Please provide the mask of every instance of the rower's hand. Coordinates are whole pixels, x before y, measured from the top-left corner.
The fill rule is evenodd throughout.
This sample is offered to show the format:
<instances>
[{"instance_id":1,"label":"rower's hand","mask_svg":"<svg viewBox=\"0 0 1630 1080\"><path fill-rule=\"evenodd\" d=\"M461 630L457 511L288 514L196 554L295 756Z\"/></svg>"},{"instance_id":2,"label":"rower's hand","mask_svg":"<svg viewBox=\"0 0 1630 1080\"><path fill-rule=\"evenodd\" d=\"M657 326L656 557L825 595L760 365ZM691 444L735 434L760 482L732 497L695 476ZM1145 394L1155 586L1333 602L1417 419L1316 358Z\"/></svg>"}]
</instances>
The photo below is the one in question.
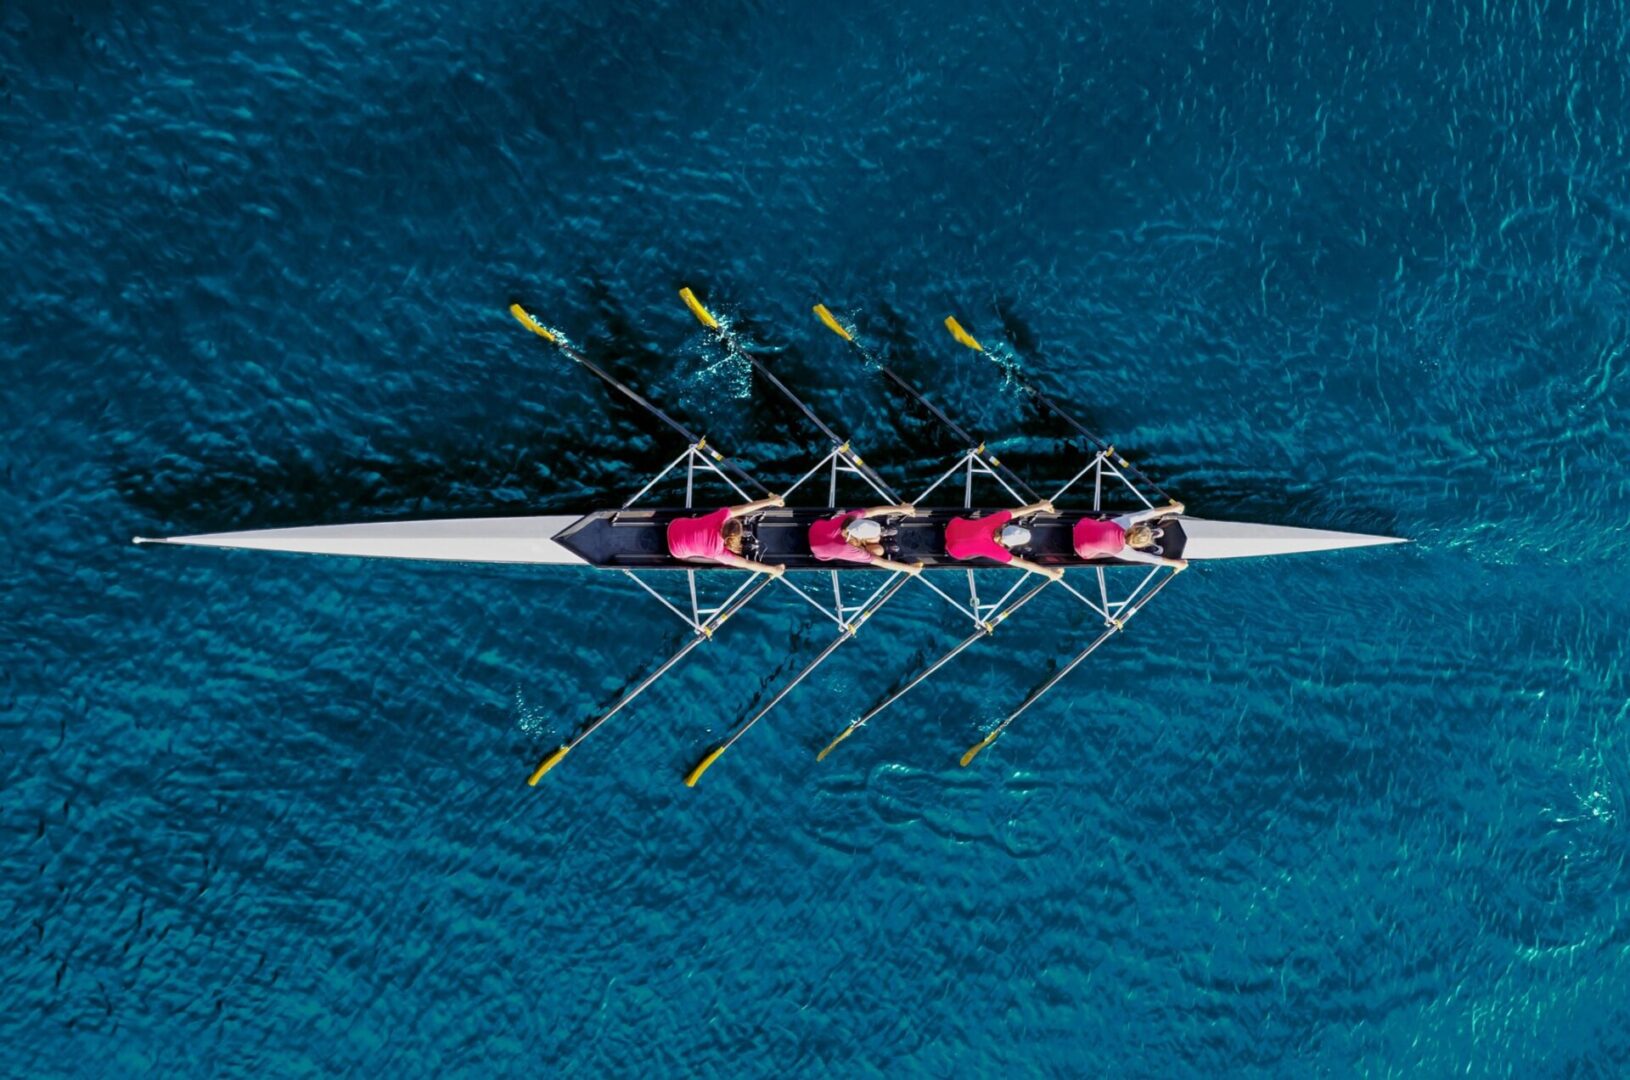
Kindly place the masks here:
<instances>
[{"instance_id":1,"label":"rower's hand","mask_svg":"<svg viewBox=\"0 0 1630 1080\"><path fill-rule=\"evenodd\" d=\"M768 499L769 504L777 508L781 508L785 506L785 500L783 496L779 495L773 495Z\"/></svg>"},{"instance_id":2,"label":"rower's hand","mask_svg":"<svg viewBox=\"0 0 1630 1080\"><path fill-rule=\"evenodd\" d=\"M786 572L786 566L783 564L774 564L768 566L766 572L773 578L782 578Z\"/></svg>"},{"instance_id":3,"label":"rower's hand","mask_svg":"<svg viewBox=\"0 0 1630 1080\"><path fill-rule=\"evenodd\" d=\"M914 504L903 504L899 507L899 511L903 516L910 517L914 517L918 515L918 511Z\"/></svg>"},{"instance_id":4,"label":"rower's hand","mask_svg":"<svg viewBox=\"0 0 1630 1080\"><path fill-rule=\"evenodd\" d=\"M1046 575L1053 581L1061 581L1065 575L1064 568L1046 568Z\"/></svg>"},{"instance_id":5,"label":"rower's hand","mask_svg":"<svg viewBox=\"0 0 1630 1080\"><path fill-rule=\"evenodd\" d=\"M1181 572L1185 570L1190 566L1187 560L1179 559L1174 562L1173 565L1174 572Z\"/></svg>"},{"instance_id":6,"label":"rower's hand","mask_svg":"<svg viewBox=\"0 0 1630 1080\"><path fill-rule=\"evenodd\" d=\"M1174 501L1169 504L1168 508L1172 514L1181 515L1185 513L1185 505L1180 502Z\"/></svg>"},{"instance_id":7,"label":"rower's hand","mask_svg":"<svg viewBox=\"0 0 1630 1080\"><path fill-rule=\"evenodd\" d=\"M908 564L905 568L905 573L912 577L918 577L922 572L925 566L921 561L913 564Z\"/></svg>"},{"instance_id":8,"label":"rower's hand","mask_svg":"<svg viewBox=\"0 0 1630 1080\"><path fill-rule=\"evenodd\" d=\"M1056 508L1051 500L1043 500L1040 504L1042 511L1048 514L1056 514L1057 512Z\"/></svg>"}]
</instances>

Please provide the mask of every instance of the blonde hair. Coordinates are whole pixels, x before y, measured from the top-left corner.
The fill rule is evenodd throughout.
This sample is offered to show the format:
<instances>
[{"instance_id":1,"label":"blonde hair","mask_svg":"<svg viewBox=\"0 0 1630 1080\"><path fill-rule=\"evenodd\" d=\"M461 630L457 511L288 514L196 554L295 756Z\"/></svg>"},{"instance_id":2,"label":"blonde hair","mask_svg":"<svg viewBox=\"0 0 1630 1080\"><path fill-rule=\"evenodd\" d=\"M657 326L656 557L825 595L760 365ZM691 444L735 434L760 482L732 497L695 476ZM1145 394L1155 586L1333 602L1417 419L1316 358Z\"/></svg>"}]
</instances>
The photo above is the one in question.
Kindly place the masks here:
<instances>
[{"instance_id":1,"label":"blonde hair","mask_svg":"<svg viewBox=\"0 0 1630 1080\"><path fill-rule=\"evenodd\" d=\"M1152 528L1145 524L1137 524L1127 531L1125 538L1125 545L1134 548L1141 548L1149 546L1154 543L1155 537Z\"/></svg>"},{"instance_id":2,"label":"blonde hair","mask_svg":"<svg viewBox=\"0 0 1630 1080\"><path fill-rule=\"evenodd\" d=\"M733 518L726 520L721 529L721 534L726 548L733 554L741 555L743 548L743 529L742 522L738 519Z\"/></svg>"}]
</instances>

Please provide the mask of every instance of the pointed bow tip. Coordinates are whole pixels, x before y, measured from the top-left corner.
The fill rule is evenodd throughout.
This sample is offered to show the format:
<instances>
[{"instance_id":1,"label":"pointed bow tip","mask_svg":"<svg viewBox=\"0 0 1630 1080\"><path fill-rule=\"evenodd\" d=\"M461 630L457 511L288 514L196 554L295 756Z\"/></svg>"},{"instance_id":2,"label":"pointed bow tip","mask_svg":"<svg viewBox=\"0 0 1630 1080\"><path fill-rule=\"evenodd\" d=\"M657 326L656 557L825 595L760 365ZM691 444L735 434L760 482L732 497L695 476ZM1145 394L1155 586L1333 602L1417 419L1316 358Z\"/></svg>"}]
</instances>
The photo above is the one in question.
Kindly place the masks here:
<instances>
[{"instance_id":1,"label":"pointed bow tip","mask_svg":"<svg viewBox=\"0 0 1630 1080\"><path fill-rule=\"evenodd\" d=\"M1200 560L1294 554L1409 543L1409 539L1389 536L1195 518L1185 516L1182 521L1187 540L1182 554L1189 560Z\"/></svg>"}]
</instances>

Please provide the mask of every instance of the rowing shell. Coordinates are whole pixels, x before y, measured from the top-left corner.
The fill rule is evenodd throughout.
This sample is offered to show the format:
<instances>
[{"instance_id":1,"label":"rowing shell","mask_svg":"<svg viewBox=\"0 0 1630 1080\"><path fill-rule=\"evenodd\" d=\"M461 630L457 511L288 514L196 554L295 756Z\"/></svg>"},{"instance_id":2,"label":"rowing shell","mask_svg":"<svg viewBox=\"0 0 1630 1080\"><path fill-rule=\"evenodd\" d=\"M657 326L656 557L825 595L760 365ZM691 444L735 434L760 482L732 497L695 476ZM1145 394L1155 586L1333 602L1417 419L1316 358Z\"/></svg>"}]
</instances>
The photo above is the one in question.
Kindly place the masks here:
<instances>
[{"instance_id":1,"label":"rowing shell","mask_svg":"<svg viewBox=\"0 0 1630 1080\"><path fill-rule=\"evenodd\" d=\"M513 303L508 311L522 326L685 439L685 450L618 509L579 514L385 522L201 534L138 542L359 557L600 568L623 574L690 627L694 634L680 649L544 757L527 780L534 786L571 752L695 650L713 639L728 619L775 584L835 623L838 632L820 653L701 759L683 778L688 787L858 631L890 599L914 581L969 621L969 635L865 713L854 718L817 756L819 760L1046 591L1089 613L1095 636L960 757L964 767L1148 605L1191 561L1291 554L1400 543L1394 537L1192 518L1134 464L1074 418L1010 363L1003 370L1036 407L1061 421L1085 455L1080 470L1045 500L968 431L883 363L852 329L821 304L813 312L868 367L881 374L970 447L913 500L918 513L884 518L886 544L893 559L920 563L928 570L964 569L968 589L965 603L940 586L944 575L893 573L877 588L845 572L872 569L865 564L816 561L808 544L810 525L837 512L839 480L862 483L889 507L906 500L687 287L679 297L716 342L785 397L831 445L825 457L772 500L769 489L714 446L582 354L561 334ZM825 506L771 508L744 518L748 556L760 563L831 574L832 596L824 600L785 574L750 573L724 600L702 601L695 574L729 567L674 559L667 548L667 528L675 518L697 513L694 486L698 479L722 482L745 504L787 503L795 491L825 476ZM1033 584L1025 574L996 599L981 596L976 568L996 562L951 560L944 546L946 525L955 517L991 512L976 507L974 482L998 484L1017 506L1057 502L1080 484L1091 505L1028 519L1032 542L1015 552L1044 567L1077 570ZM1106 500L1118 496L1143 518L1158 518L1160 552L1168 561L1113 582L1115 558L1079 559L1072 547L1073 526L1084 518L1111 518ZM685 479L685 507L655 508L637 504L668 476ZM688 602L668 598L640 577L645 570L681 571L687 580ZM959 345L983 353L986 348L950 316L944 322ZM946 496L961 486L961 505L945 506Z\"/></svg>"},{"instance_id":2,"label":"rowing shell","mask_svg":"<svg viewBox=\"0 0 1630 1080\"><path fill-rule=\"evenodd\" d=\"M599 567L615 569L729 569L725 567L674 559L666 553L666 525L671 519L697 511L680 509L595 511L588 514L367 523L216 533L158 539L137 537L135 543L159 543L325 555L465 562ZM1162 541L1166 557L1202 560L1284 555L1401 543L1394 537L1260 524L1208 520L1184 516L1166 524ZM786 564L789 569L866 570L865 564L815 561L808 548L808 525L837 511L831 509L789 508L764 512L757 524L761 561ZM898 523L896 559L923 562L928 569L965 568L996 563L951 560L943 549L944 522L950 517L971 513L964 508L930 509ZM1021 554L1045 565L1084 566L1115 565L1115 559L1081 560L1070 549L1071 516L1032 521L1033 545Z\"/></svg>"}]
</instances>

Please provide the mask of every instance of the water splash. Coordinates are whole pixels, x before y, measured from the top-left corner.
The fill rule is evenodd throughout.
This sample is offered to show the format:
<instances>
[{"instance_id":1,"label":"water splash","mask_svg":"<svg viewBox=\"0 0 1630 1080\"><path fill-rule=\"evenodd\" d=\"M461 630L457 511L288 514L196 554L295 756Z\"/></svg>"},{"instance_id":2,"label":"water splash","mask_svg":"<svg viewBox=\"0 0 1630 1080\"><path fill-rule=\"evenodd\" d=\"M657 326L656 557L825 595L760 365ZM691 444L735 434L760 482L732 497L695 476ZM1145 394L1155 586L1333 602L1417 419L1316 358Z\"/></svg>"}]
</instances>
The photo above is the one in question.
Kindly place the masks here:
<instances>
[{"instance_id":1,"label":"water splash","mask_svg":"<svg viewBox=\"0 0 1630 1080\"><path fill-rule=\"evenodd\" d=\"M544 706L532 706L527 702L523 686L516 686L513 697L513 706L516 729L527 737L541 740L551 734L551 728L558 715L558 711Z\"/></svg>"},{"instance_id":2,"label":"water splash","mask_svg":"<svg viewBox=\"0 0 1630 1080\"><path fill-rule=\"evenodd\" d=\"M1023 362L1014 350L1006 344L999 342L993 345L986 345L981 354L993 362L1002 374L1001 388L1005 390L1022 385L1024 372Z\"/></svg>"}]
</instances>

